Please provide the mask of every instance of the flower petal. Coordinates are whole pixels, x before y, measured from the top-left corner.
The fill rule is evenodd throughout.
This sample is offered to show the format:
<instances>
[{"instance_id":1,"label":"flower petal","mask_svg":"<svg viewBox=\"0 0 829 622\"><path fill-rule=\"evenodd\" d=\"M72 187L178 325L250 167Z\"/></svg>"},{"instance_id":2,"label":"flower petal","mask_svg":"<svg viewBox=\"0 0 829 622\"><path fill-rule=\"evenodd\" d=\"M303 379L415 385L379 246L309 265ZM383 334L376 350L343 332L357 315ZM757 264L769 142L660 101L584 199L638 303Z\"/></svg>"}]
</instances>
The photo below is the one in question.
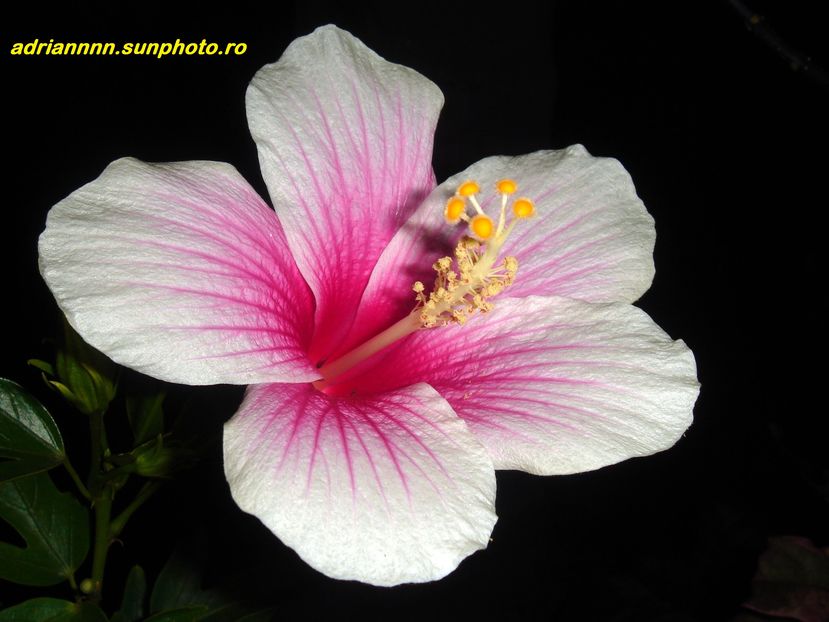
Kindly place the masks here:
<instances>
[{"instance_id":1,"label":"flower petal","mask_svg":"<svg viewBox=\"0 0 829 622\"><path fill-rule=\"evenodd\" d=\"M315 361L326 357L347 332L368 277L381 252L395 232L435 186L431 162L433 135L443 98L437 86L411 69L387 62L347 32L328 25L292 43L278 62L264 67L255 76L247 92L248 123L258 148L263 175L300 270L316 296L316 330L310 354Z\"/></svg>"},{"instance_id":2,"label":"flower petal","mask_svg":"<svg viewBox=\"0 0 829 622\"><path fill-rule=\"evenodd\" d=\"M191 384L303 381L318 377L305 354L312 329L313 299L291 256L276 216L231 165L213 162L151 164L124 158L111 164L100 176L53 207L39 243L41 273L70 322L84 339L119 363L167 381Z\"/></svg>"},{"instance_id":3,"label":"flower petal","mask_svg":"<svg viewBox=\"0 0 829 622\"><path fill-rule=\"evenodd\" d=\"M415 382L428 382L450 403L492 455L496 468L518 469L537 474L564 474L591 470L632 457L650 454L672 446L692 422L692 409L698 393L694 356L682 341L672 341L642 310L627 304L594 304L552 297L498 300L492 313L472 318L464 325L418 331L384 356L378 356L372 369L333 388L334 392L362 392L381 391Z\"/></svg>"},{"instance_id":4,"label":"flower petal","mask_svg":"<svg viewBox=\"0 0 829 622\"><path fill-rule=\"evenodd\" d=\"M334 398L315 390L309 383L251 386L239 411L225 426L224 441L225 472L234 498L242 509L253 514L311 565L328 576L382 585L435 580L449 573L470 553L486 547L494 522L495 475L490 458L448 404L427 385L419 384L366 399Z\"/></svg>"},{"instance_id":5,"label":"flower petal","mask_svg":"<svg viewBox=\"0 0 829 622\"><path fill-rule=\"evenodd\" d=\"M516 282L501 295L521 298L531 295L565 296L592 302L634 302L649 288L654 272L652 256L655 238L653 221L636 193L629 175L617 160L593 157L579 144L562 150L542 151L517 157L497 156L484 159L441 184L397 233L381 257L365 291L353 333L346 347L351 347L405 315L413 306L412 283L420 279L429 287L435 278L430 266L438 257L451 254L457 238L466 232L465 226L447 226L443 216L446 203L464 180L476 180L482 189L478 198L484 210L497 221L501 200L495 191L496 181L505 178L515 179L519 196L527 196L535 202L535 217L528 221L518 221L501 254L517 256L519 268Z\"/></svg>"}]
</instances>

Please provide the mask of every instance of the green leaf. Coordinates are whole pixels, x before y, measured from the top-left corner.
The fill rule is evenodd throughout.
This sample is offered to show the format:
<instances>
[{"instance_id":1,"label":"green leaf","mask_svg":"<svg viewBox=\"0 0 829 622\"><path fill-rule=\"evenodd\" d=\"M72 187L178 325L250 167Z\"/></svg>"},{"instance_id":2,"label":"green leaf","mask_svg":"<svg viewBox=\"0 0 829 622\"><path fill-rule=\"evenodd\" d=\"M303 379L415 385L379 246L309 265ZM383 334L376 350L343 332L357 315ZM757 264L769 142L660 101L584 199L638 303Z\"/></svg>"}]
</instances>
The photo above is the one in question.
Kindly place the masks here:
<instances>
[{"instance_id":1,"label":"green leaf","mask_svg":"<svg viewBox=\"0 0 829 622\"><path fill-rule=\"evenodd\" d=\"M50 376L55 376L55 373L53 365L45 361L38 359L28 359L27 364L38 369L44 373Z\"/></svg>"},{"instance_id":2,"label":"green leaf","mask_svg":"<svg viewBox=\"0 0 829 622\"><path fill-rule=\"evenodd\" d=\"M145 573L141 567L136 565L131 570L127 577L120 610L112 616L111 622L137 622L142 619L144 612L144 603L146 596L146 590L147 586Z\"/></svg>"},{"instance_id":3,"label":"green leaf","mask_svg":"<svg viewBox=\"0 0 829 622\"><path fill-rule=\"evenodd\" d=\"M202 589L202 578L207 559L205 538L204 534L200 533L178 546L159 574L150 599L150 611L157 615L178 613L184 610L199 614L195 618L181 617L169 618L170 622L181 620L196 620L202 622L267 622L273 618L273 610L254 607L226 591L219 588L208 590ZM167 618L153 616L146 621L167 620Z\"/></svg>"},{"instance_id":4,"label":"green leaf","mask_svg":"<svg viewBox=\"0 0 829 622\"><path fill-rule=\"evenodd\" d=\"M769 616L805 621L829 620L829 552L814 546L808 539L790 536L770 538L767 550L759 558L757 572L753 580L751 597L744 607Z\"/></svg>"},{"instance_id":5,"label":"green leaf","mask_svg":"<svg viewBox=\"0 0 829 622\"><path fill-rule=\"evenodd\" d=\"M160 612L148 618L143 622L197 622L209 609L205 606L197 606L195 607L189 607L165 611Z\"/></svg>"},{"instance_id":6,"label":"green leaf","mask_svg":"<svg viewBox=\"0 0 829 622\"><path fill-rule=\"evenodd\" d=\"M208 608L221 606L227 603L227 599L217 592L202 590L202 568L206 560L202 548L193 546L179 546L162 569L154 586L150 600L150 609L152 613L194 606L204 606Z\"/></svg>"},{"instance_id":7,"label":"green leaf","mask_svg":"<svg viewBox=\"0 0 829 622\"><path fill-rule=\"evenodd\" d=\"M107 618L99 607L91 603L78 603L52 598L36 598L10 608L0 611L0 622L107 622Z\"/></svg>"},{"instance_id":8,"label":"green leaf","mask_svg":"<svg viewBox=\"0 0 829 622\"><path fill-rule=\"evenodd\" d=\"M0 611L0 622L23 622L37 620L54 620L71 613L73 603L67 601L51 598L36 598L7 609Z\"/></svg>"},{"instance_id":9,"label":"green leaf","mask_svg":"<svg viewBox=\"0 0 829 622\"><path fill-rule=\"evenodd\" d=\"M0 487L0 516L19 532L27 544L24 548L0 542L0 578L27 585L46 586L56 584L70 577L85 559L89 546L89 518L87 509L68 493L60 493L54 485L48 474L42 473L4 483Z\"/></svg>"},{"instance_id":10,"label":"green leaf","mask_svg":"<svg viewBox=\"0 0 829 622\"><path fill-rule=\"evenodd\" d=\"M166 396L163 392L148 396L131 396L127 398L126 403L127 414L134 439L135 445L140 445L164 433L163 401Z\"/></svg>"},{"instance_id":11,"label":"green leaf","mask_svg":"<svg viewBox=\"0 0 829 622\"><path fill-rule=\"evenodd\" d=\"M222 608L212 610L206 615L200 618L198 622L269 622L273 619L276 612L276 608L270 608L254 611L248 606L241 603L235 603Z\"/></svg>"},{"instance_id":12,"label":"green leaf","mask_svg":"<svg viewBox=\"0 0 829 622\"><path fill-rule=\"evenodd\" d=\"M47 380L47 384L53 389L57 390L66 400L80 410L84 408L83 404L78 401L78 397L65 385L59 381Z\"/></svg>"},{"instance_id":13,"label":"green leaf","mask_svg":"<svg viewBox=\"0 0 829 622\"><path fill-rule=\"evenodd\" d=\"M9 480L49 469L61 463L64 458L64 447L60 432L52 417L38 401L18 385L10 380L0 378L0 482Z\"/></svg>"}]
</instances>

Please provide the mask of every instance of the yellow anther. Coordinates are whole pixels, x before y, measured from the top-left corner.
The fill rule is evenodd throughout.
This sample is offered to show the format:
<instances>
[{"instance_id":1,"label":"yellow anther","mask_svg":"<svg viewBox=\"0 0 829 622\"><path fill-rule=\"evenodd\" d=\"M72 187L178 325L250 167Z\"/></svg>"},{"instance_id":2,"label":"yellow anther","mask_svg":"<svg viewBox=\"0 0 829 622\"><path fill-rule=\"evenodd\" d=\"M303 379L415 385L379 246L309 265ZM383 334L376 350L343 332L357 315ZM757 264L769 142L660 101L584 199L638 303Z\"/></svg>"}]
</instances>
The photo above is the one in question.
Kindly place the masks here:
<instances>
[{"instance_id":1,"label":"yellow anther","mask_svg":"<svg viewBox=\"0 0 829 622\"><path fill-rule=\"evenodd\" d=\"M463 215L465 215L466 207L465 201L459 197L455 196L450 198L446 205L444 215L446 221L450 224L457 224Z\"/></svg>"},{"instance_id":2,"label":"yellow anther","mask_svg":"<svg viewBox=\"0 0 829 622\"><path fill-rule=\"evenodd\" d=\"M496 182L496 187L498 192L505 195L511 195L517 191L517 185L515 181L510 179L504 179Z\"/></svg>"},{"instance_id":3,"label":"yellow anther","mask_svg":"<svg viewBox=\"0 0 829 622\"><path fill-rule=\"evenodd\" d=\"M458 189L457 194L464 197L469 197L474 195L480 192L480 186L475 182L470 180L462 183Z\"/></svg>"},{"instance_id":4,"label":"yellow anther","mask_svg":"<svg viewBox=\"0 0 829 622\"><path fill-rule=\"evenodd\" d=\"M533 202L527 198L519 198L514 202L512 207L514 215L518 218L521 219L529 218L533 216L535 212L535 208Z\"/></svg>"},{"instance_id":5,"label":"yellow anther","mask_svg":"<svg viewBox=\"0 0 829 622\"><path fill-rule=\"evenodd\" d=\"M516 180L504 178L494 183L499 196L500 211L496 221L484 212L475 195L480 192L480 185L471 179L463 182L445 204L444 216L448 223L456 223L461 219L468 223L469 233L458 240L452 256L437 258L432 267L436 273L433 287L428 294L423 282L413 283L416 303L416 315L421 327L428 328L453 324L464 324L473 314L489 312L493 307L491 299L500 294L515 281L518 265L516 257L499 255L518 220L534 216L535 208L532 199L522 197L512 200L513 219L506 223L507 208L518 187ZM466 213L470 205L475 211Z\"/></svg>"},{"instance_id":6,"label":"yellow anther","mask_svg":"<svg viewBox=\"0 0 829 622\"><path fill-rule=\"evenodd\" d=\"M480 240L487 240L492 237L495 231L495 225L491 218L485 215L477 215L471 219L469 226L471 232Z\"/></svg>"}]
</instances>

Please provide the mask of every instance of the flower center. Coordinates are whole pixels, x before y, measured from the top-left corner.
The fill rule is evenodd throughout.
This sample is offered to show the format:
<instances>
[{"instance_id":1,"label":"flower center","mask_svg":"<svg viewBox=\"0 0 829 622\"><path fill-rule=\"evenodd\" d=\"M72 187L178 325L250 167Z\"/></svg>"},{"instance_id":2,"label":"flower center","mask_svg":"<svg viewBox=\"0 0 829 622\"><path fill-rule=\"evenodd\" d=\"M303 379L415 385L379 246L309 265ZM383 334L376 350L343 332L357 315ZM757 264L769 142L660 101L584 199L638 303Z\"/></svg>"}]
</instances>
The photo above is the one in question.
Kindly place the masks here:
<instances>
[{"instance_id":1,"label":"flower center","mask_svg":"<svg viewBox=\"0 0 829 622\"><path fill-rule=\"evenodd\" d=\"M514 281L519 265L514 256L499 257L502 246L518 221L532 217L535 211L533 201L524 197L515 199L511 204L512 217L507 224L507 207L510 198L517 190L517 183L509 178L496 182L496 189L501 198L497 223L483 211L476 197L481 187L474 181L466 181L459 186L455 195L447 201L444 212L445 221L451 225L464 221L468 226L468 233L459 240L452 257L444 257L432 264L437 276L431 291L427 296L424 284L418 280L413 286L416 302L414 310L395 324L334 361L325 364L319 371L323 379L313 383L317 389L322 390L331 385L335 379L382 349L420 329L447 325L453 323L464 324L470 315L476 312L484 313L494 308L489 299L501 292ZM469 204L475 210L471 216L467 213Z\"/></svg>"}]
</instances>

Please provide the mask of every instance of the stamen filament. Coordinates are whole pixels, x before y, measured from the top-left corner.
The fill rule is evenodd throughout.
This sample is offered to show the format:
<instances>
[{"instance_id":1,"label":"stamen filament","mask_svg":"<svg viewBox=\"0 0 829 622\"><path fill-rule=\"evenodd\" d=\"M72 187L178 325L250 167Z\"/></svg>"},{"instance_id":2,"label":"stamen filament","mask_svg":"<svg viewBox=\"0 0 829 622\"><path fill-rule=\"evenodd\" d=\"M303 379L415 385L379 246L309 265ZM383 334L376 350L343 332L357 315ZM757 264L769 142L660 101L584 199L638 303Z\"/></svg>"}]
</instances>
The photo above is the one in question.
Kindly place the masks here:
<instances>
[{"instance_id":1,"label":"stamen filament","mask_svg":"<svg viewBox=\"0 0 829 622\"><path fill-rule=\"evenodd\" d=\"M498 225L496 231L496 239L500 236L503 231L505 224L505 218L506 208L508 200L508 194L502 194L501 201L501 205Z\"/></svg>"},{"instance_id":2,"label":"stamen filament","mask_svg":"<svg viewBox=\"0 0 829 622\"><path fill-rule=\"evenodd\" d=\"M312 383L315 388L322 390L331 384L333 380L376 353L421 328L420 315L420 309L416 309L390 327L333 361L325 364L319 370L322 379Z\"/></svg>"},{"instance_id":3,"label":"stamen filament","mask_svg":"<svg viewBox=\"0 0 829 622\"><path fill-rule=\"evenodd\" d=\"M471 195L467 197L479 215L485 215L480 205L474 195Z\"/></svg>"}]
</instances>

